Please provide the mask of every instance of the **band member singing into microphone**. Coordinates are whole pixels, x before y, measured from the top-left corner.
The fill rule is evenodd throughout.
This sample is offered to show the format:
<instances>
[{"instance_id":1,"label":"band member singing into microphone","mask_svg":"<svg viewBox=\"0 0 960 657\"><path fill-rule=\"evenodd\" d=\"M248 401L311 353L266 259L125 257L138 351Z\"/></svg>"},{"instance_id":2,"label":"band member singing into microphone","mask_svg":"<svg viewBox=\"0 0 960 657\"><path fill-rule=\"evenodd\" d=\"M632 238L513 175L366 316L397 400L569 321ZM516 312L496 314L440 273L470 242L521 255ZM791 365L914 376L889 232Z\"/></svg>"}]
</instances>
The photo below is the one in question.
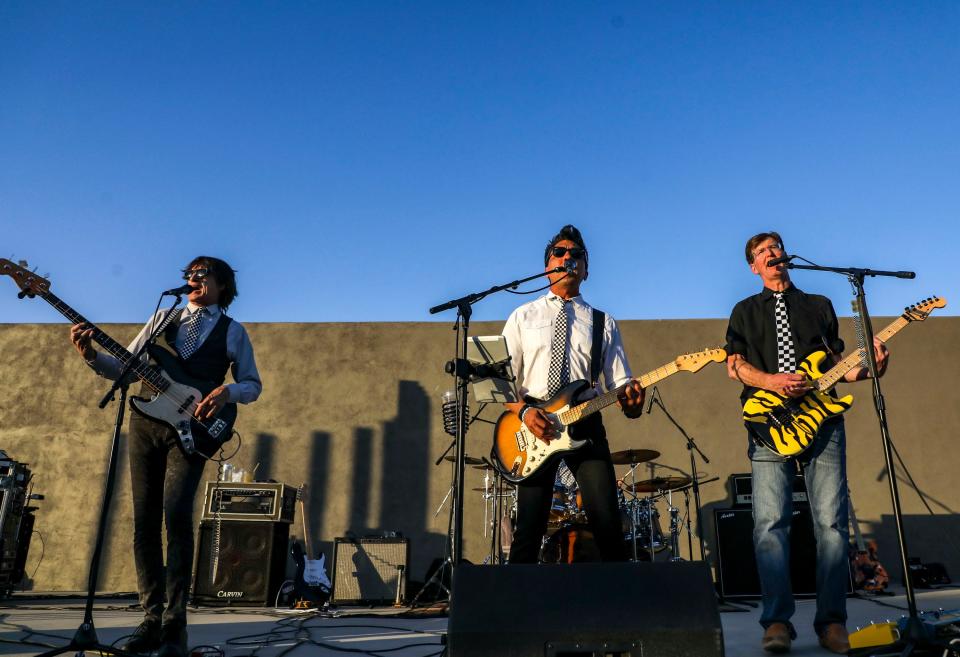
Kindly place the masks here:
<instances>
[{"instance_id":1,"label":"band member singing into microphone","mask_svg":"<svg viewBox=\"0 0 960 657\"><path fill-rule=\"evenodd\" d=\"M588 277L588 254L579 230L568 224L548 244L543 254L546 272L564 266L568 272L548 274L551 284L549 293L516 309L509 317L503 330L522 395L547 400L568 383L580 379L591 381L595 317L603 323L597 334L600 344L600 362L597 369L609 390L630 381L631 374L618 328L612 317L604 313L596 314L580 295L580 286ZM623 561L627 556L618 510L615 475L600 413L596 413L571 426L571 438L590 442L562 457L579 484L586 513L602 559L606 561ZM536 563L547 526L558 460L518 484L517 524L510 552L510 563ZM547 441L556 434L547 414L538 408L524 403L506 404L540 440ZM642 414L644 390L637 382L625 388L619 403L625 416L635 418ZM599 383L589 389L583 399L598 395Z\"/></svg>"},{"instance_id":2,"label":"band member singing into microphone","mask_svg":"<svg viewBox=\"0 0 960 657\"><path fill-rule=\"evenodd\" d=\"M129 452L134 518L134 553L140 601L146 617L122 650L143 654L159 648L159 657L179 657L187 655L186 608L193 556L193 501L207 460L200 454L186 455L176 447L177 433L170 427L131 412L129 427ZM182 275L190 287L189 302L165 329L158 340L175 350L179 364L190 377L219 384L200 403L195 413L198 419L214 418L227 402L251 403L259 397L262 387L249 338L244 327L224 313L237 295L235 272L224 260L201 255L190 262ZM122 365L113 356L97 351L91 344L93 329L80 323L71 328L71 340L87 363L101 376L117 379ZM127 350L135 354L167 313L161 310L141 331ZM161 542L161 520L166 524L167 561L165 574ZM232 371L234 383L224 384L228 369Z\"/></svg>"},{"instance_id":3,"label":"band member singing into microphone","mask_svg":"<svg viewBox=\"0 0 960 657\"><path fill-rule=\"evenodd\" d=\"M811 447L795 459L786 459L748 437L748 451L752 472L754 531L753 537L764 608L759 622L765 629L761 645L767 652L786 653L797 633L790 620L795 610L791 588L789 555L793 481L799 464L804 472L817 545L817 609L813 625L823 648L843 655L850 647L846 628L846 585L848 578L848 498L846 472L844 420L840 415L823 423ZM728 376L742 384L741 404L758 389L770 390L784 397L803 397L811 388L809 380L796 368L811 353L825 350L833 356L830 365L840 360L845 345L839 336L837 318L829 298L800 291L791 281L783 258L785 251L779 233L766 231L749 238L744 249L748 266L762 280L762 291L737 303L731 314L727 331ZM884 374L889 353L882 342L874 340L878 374ZM850 382L868 377L868 369L857 366L843 377Z\"/></svg>"}]
</instances>

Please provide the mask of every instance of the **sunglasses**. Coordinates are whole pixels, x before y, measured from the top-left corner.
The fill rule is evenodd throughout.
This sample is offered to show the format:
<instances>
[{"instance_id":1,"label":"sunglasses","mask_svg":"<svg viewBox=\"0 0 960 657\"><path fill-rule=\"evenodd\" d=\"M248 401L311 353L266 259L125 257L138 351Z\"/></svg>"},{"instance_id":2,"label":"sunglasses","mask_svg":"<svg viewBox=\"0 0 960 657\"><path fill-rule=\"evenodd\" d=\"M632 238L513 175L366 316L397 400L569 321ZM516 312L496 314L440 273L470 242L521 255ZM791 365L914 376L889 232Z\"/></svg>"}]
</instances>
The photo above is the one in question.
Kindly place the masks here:
<instances>
[{"instance_id":1,"label":"sunglasses","mask_svg":"<svg viewBox=\"0 0 960 657\"><path fill-rule=\"evenodd\" d=\"M188 281L195 280L201 280L207 277L210 272L208 268L198 268L189 270L183 272L182 279Z\"/></svg>"},{"instance_id":2,"label":"sunglasses","mask_svg":"<svg viewBox=\"0 0 960 657\"><path fill-rule=\"evenodd\" d=\"M572 258L577 259L581 259L586 255L586 250L578 247L569 248L567 247L556 246L551 248L551 256L558 258L562 258L569 252Z\"/></svg>"}]
</instances>

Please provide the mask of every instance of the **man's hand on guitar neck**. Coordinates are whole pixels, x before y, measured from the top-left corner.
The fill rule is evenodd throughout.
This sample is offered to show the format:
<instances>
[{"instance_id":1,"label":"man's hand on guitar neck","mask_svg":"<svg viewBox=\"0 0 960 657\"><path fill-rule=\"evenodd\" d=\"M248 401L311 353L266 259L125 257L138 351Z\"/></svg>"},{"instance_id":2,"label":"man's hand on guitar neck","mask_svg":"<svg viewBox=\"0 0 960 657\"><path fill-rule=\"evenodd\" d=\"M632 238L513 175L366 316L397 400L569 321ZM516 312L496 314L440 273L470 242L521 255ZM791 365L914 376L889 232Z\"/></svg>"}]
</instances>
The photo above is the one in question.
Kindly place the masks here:
<instances>
[{"instance_id":1,"label":"man's hand on guitar neck","mask_svg":"<svg viewBox=\"0 0 960 657\"><path fill-rule=\"evenodd\" d=\"M625 386L622 392L618 397L618 404L626 417L633 419L640 417L643 412L643 406L645 398L645 390L638 381L634 380Z\"/></svg>"},{"instance_id":2,"label":"man's hand on guitar neck","mask_svg":"<svg viewBox=\"0 0 960 657\"><path fill-rule=\"evenodd\" d=\"M75 347L84 359L88 362L93 361L96 357L96 351L92 345L93 330L87 323L83 323L73 325L70 330L70 338Z\"/></svg>"}]
</instances>

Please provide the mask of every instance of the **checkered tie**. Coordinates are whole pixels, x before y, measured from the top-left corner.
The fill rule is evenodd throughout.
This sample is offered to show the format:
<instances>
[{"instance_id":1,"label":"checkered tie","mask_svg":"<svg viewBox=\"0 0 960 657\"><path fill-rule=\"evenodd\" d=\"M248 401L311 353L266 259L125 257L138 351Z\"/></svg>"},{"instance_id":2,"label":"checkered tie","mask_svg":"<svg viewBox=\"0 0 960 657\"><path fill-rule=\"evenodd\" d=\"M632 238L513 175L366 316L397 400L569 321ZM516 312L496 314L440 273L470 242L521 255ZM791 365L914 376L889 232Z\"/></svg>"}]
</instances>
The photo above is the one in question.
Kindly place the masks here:
<instances>
[{"instance_id":1,"label":"checkered tie","mask_svg":"<svg viewBox=\"0 0 960 657\"><path fill-rule=\"evenodd\" d=\"M774 296L776 300L775 309L775 314L777 341L777 357L778 373L794 373L796 366L796 357L792 339L789 318L783 292L775 292Z\"/></svg>"},{"instance_id":2,"label":"checkered tie","mask_svg":"<svg viewBox=\"0 0 960 657\"><path fill-rule=\"evenodd\" d=\"M204 315L207 312L205 308L201 307L191 314L187 321L187 333L183 344L179 351L181 359L187 359L196 351L199 345L199 339Z\"/></svg>"},{"instance_id":3,"label":"checkered tie","mask_svg":"<svg viewBox=\"0 0 960 657\"><path fill-rule=\"evenodd\" d=\"M551 397L570 381L570 368L567 344L568 310L570 306L570 301L561 299L562 304L555 319L553 339L551 345L551 360L548 372L548 387L547 398Z\"/></svg>"}]
</instances>

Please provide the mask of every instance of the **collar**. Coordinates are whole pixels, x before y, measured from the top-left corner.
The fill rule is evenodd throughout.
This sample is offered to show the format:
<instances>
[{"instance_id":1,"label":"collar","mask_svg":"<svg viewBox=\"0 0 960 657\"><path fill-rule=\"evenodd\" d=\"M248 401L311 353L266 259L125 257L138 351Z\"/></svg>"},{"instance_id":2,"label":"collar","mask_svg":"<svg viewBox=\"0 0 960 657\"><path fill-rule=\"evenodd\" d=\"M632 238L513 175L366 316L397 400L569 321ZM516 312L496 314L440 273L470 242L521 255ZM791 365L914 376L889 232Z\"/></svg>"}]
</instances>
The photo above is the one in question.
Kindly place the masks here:
<instances>
[{"instance_id":1,"label":"collar","mask_svg":"<svg viewBox=\"0 0 960 657\"><path fill-rule=\"evenodd\" d=\"M802 293L792 282L782 293L784 297L790 297ZM760 298L764 301L773 299L776 292L766 287L764 287L760 294Z\"/></svg>"},{"instance_id":2,"label":"collar","mask_svg":"<svg viewBox=\"0 0 960 657\"><path fill-rule=\"evenodd\" d=\"M554 293L551 291L546 294L546 298L548 302L563 302L567 300ZM581 294L579 294L568 300L571 302L584 303Z\"/></svg>"},{"instance_id":3,"label":"collar","mask_svg":"<svg viewBox=\"0 0 960 657\"><path fill-rule=\"evenodd\" d=\"M217 318L221 312L218 305L214 304L206 307L207 312L211 318ZM189 317L190 316L197 312L202 307L191 302L188 302L186 309Z\"/></svg>"}]
</instances>

